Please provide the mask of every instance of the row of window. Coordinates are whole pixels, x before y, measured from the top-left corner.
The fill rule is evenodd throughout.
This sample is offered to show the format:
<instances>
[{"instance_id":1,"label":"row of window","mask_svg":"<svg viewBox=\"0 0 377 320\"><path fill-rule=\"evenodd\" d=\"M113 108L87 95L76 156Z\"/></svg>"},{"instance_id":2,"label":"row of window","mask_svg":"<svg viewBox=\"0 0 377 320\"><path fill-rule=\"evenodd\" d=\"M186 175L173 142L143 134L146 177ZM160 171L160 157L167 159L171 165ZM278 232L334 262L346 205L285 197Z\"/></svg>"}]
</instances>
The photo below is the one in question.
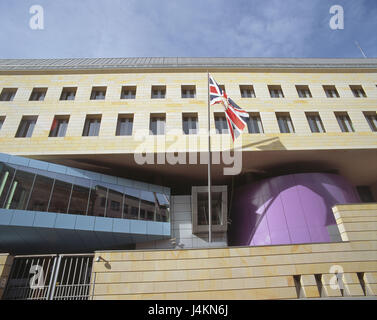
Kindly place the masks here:
<instances>
[{"instance_id":1,"label":"row of window","mask_svg":"<svg viewBox=\"0 0 377 320\"><path fill-rule=\"evenodd\" d=\"M90 100L104 100L106 96L107 87L92 87L90 98ZM181 85L181 98L196 98L196 85ZM122 86L120 99L136 99L136 86ZM60 100L74 100L77 92L77 87L63 87L60 97ZM47 92L47 88L33 88L33 89L28 101L43 101ZM166 86L151 86L151 99L164 99L166 96ZM241 98L255 98L256 96L253 85L239 85ZM0 101L13 101L17 91L17 88L3 88L3 89L0 95ZM285 98L281 85L268 85L268 89L270 93L271 98ZM299 98L312 98L312 95L308 85L296 85L296 88ZM324 85L323 88L328 98L340 98L339 93L334 85ZM367 96L361 85L350 85L350 89L352 90L354 97L359 98L363 97L366 98ZM225 91L225 85L220 85L221 89Z\"/></svg>"},{"instance_id":2,"label":"row of window","mask_svg":"<svg viewBox=\"0 0 377 320\"><path fill-rule=\"evenodd\" d=\"M127 219L158 221L165 222L169 221L169 199L163 194L135 189L88 179L68 176L41 170L6 164L0 161L0 179L1 183L0 194L0 208L22 210L49 212Z\"/></svg>"},{"instance_id":3,"label":"row of window","mask_svg":"<svg viewBox=\"0 0 377 320\"><path fill-rule=\"evenodd\" d=\"M59 116L54 117L50 130L49 137L65 137L70 117L69 115ZM15 137L20 138L31 137L37 121L38 116L23 116L20 123ZM128 136L132 135L133 125L133 114L119 114L116 129L116 136ZM85 121L82 136L99 136L102 115L87 115ZM166 114L151 114L149 129L151 135L165 135L166 119ZM198 133L198 115L195 113L182 114L182 127L183 133L187 135ZM281 133L295 133L294 126L290 116L289 112L277 112L276 116L279 128ZM306 112L306 117L310 128L313 133L322 133L326 132L318 112ZM246 121L249 133L264 133L262 122L259 113L250 113L249 117ZM335 115L342 132L353 132L355 131L351 120L347 112L335 112ZM228 124L224 113L215 113L214 116L216 132L220 134L228 133ZM363 112L369 127L373 132L377 132L377 116L376 112ZM2 126L6 117L0 117L0 130Z\"/></svg>"}]
</instances>

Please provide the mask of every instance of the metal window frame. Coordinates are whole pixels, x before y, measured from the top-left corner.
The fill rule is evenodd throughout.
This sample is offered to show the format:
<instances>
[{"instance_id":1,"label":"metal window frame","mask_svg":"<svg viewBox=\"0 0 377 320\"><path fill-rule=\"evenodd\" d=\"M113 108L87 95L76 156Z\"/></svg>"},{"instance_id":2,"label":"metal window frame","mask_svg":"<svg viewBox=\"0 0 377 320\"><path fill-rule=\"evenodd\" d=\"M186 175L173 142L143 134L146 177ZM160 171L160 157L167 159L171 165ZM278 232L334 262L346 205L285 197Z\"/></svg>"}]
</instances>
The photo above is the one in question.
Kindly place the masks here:
<instances>
[{"instance_id":1,"label":"metal window frame","mask_svg":"<svg viewBox=\"0 0 377 320\"><path fill-rule=\"evenodd\" d=\"M191 199L192 221L192 234L204 233L208 233L209 229L209 225L198 225L198 207L197 209L198 201L198 193L204 193L208 192L208 186L193 186L192 189ZM211 232L227 232L227 215L228 209L227 188L226 184L222 186L211 186L211 193L222 193L221 224L219 225L211 225Z\"/></svg>"}]
</instances>

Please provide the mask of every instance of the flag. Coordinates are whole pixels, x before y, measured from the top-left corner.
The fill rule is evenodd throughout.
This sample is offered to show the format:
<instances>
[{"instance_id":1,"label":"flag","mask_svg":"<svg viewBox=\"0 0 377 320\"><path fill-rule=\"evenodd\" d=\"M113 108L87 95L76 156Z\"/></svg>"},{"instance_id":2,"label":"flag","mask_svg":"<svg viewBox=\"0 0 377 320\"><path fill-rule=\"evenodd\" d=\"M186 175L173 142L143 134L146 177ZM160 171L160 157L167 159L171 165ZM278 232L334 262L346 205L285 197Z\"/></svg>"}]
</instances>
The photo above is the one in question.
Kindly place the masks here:
<instances>
[{"instance_id":1,"label":"flag","mask_svg":"<svg viewBox=\"0 0 377 320\"><path fill-rule=\"evenodd\" d=\"M211 75L209 75L209 93L210 105L214 105L219 103L223 104L225 110L225 114L230 134L231 134L233 141L239 136L247 125L246 122L248 117L249 119L249 114L238 106L232 99L228 97L225 91L221 89Z\"/></svg>"}]
</instances>

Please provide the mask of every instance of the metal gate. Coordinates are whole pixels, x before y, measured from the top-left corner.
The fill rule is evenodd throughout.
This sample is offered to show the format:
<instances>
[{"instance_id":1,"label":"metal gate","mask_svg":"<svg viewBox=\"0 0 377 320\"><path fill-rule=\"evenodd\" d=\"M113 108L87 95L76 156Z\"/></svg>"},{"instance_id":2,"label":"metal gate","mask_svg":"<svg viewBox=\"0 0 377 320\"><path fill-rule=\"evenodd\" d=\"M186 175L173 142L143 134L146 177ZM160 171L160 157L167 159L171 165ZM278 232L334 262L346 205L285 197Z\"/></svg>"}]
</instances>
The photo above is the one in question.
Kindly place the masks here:
<instances>
[{"instance_id":1,"label":"metal gate","mask_svg":"<svg viewBox=\"0 0 377 320\"><path fill-rule=\"evenodd\" d=\"M90 295L91 274L93 262L93 255L88 254L80 255L51 255L29 256L16 256L13 262L11 271L3 297L3 299L14 300L87 300Z\"/></svg>"}]
</instances>

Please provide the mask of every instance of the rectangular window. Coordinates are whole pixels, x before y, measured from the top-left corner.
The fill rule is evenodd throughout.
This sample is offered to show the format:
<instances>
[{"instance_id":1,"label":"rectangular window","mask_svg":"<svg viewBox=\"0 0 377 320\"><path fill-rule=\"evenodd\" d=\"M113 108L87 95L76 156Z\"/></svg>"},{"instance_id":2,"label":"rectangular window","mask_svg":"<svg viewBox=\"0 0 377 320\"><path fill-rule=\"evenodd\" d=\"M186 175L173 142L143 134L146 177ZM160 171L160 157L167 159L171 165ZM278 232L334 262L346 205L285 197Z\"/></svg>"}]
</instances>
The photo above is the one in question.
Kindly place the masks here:
<instances>
[{"instance_id":1,"label":"rectangular window","mask_svg":"<svg viewBox=\"0 0 377 320\"><path fill-rule=\"evenodd\" d=\"M17 91L17 88L4 88L1 93L0 96L0 101L13 101L14 98Z\"/></svg>"},{"instance_id":2,"label":"rectangular window","mask_svg":"<svg viewBox=\"0 0 377 320\"><path fill-rule=\"evenodd\" d=\"M51 127L49 137L63 137L65 136L69 120L70 117L68 116L55 116Z\"/></svg>"},{"instance_id":3,"label":"rectangular window","mask_svg":"<svg viewBox=\"0 0 377 320\"><path fill-rule=\"evenodd\" d=\"M159 115L155 114L150 116L150 134L153 135L164 135L165 133L165 128L166 118L165 114Z\"/></svg>"},{"instance_id":4,"label":"rectangular window","mask_svg":"<svg viewBox=\"0 0 377 320\"><path fill-rule=\"evenodd\" d=\"M350 87L353 93L354 97L359 98L363 98L361 97L365 98L367 97L365 92L361 85L350 85Z\"/></svg>"},{"instance_id":5,"label":"rectangular window","mask_svg":"<svg viewBox=\"0 0 377 320\"><path fill-rule=\"evenodd\" d=\"M185 85L181 86L181 97L184 98L195 98L196 96L196 87L194 85L188 86L190 85Z\"/></svg>"},{"instance_id":6,"label":"rectangular window","mask_svg":"<svg viewBox=\"0 0 377 320\"><path fill-rule=\"evenodd\" d=\"M312 98L312 95L310 90L308 86L306 85L296 85L297 93L298 91L298 96L301 98Z\"/></svg>"},{"instance_id":7,"label":"rectangular window","mask_svg":"<svg viewBox=\"0 0 377 320\"><path fill-rule=\"evenodd\" d=\"M219 85L219 87L222 91L226 92L225 87L225 85Z\"/></svg>"},{"instance_id":8,"label":"rectangular window","mask_svg":"<svg viewBox=\"0 0 377 320\"><path fill-rule=\"evenodd\" d=\"M68 208L73 186L72 183L67 182L63 181L65 180L63 176L61 176L61 179L56 179L54 183L49 206L48 211L48 212L63 213L68 213Z\"/></svg>"},{"instance_id":9,"label":"rectangular window","mask_svg":"<svg viewBox=\"0 0 377 320\"><path fill-rule=\"evenodd\" d=\"M107 202L108 203L106 211L106 217L115 218L122 218L122 213L121 208L123 200L123 192L120 192L120 190L116 190L116 186L114 189L110 188L108 189Z\"/></svg>"},{"instance_id":10,"label":"rectangular window","mask_svg":"<svg viewBox=\"0 0 377 320\"><path fill-rule=\"evenodd\" d=\"M47 88L34 88L30 96L29 101L43 101L47 92Z\"/></svg>"},{"instance_id":11,"label":"rectangular window","mask_svg":"<svg viewBox=\"0 0 377 320\"><path fill-rule=\"evenodd\" d=\"M254 98L256 97L253 85L240 85L240 89L241 97L244 98Z\"/></svg>"},{"instance_id":12,"label":"rectangular window","mask_svg":"<svg viewBox=\"0 0 377 320\"><path fill-rule=\"evenodd\" d=\"M270 94L271 98L284 98L284 95L282 89L280 85L268 85L268 87Z\"/></svg>"},{"instance_id":13,"label":"rectangular window","mask_svg":"<svg viewBox=\"0 0 377 320\"><path fill-rule=\"evenodd\" d=\"M5 120L5 117L0 117L0 131L2 127Z\"/></svg>"},{"instance_id":14,"label":"rectangular window","mask_svg":"<svg viewBox=\"0 0 377 320\"><path fill-rule=\"evenodd\" d=\"M192 211L192 231L195 235L197 233L208 232L209 219L208 204L208 190L206 190L206 187L192 187L191 205ZM227 229L227 186L212 186L211 193L211 227L213 232L225 232Z\"/></svg>"},{"instance_id":15,"label":"rectangular window","mask_svg":"<svg viewBox=\"0 0 377 320\"><path fill-rule=\"evenodd\" d=\"M123 86L122 88L121 95L121 99L135 99L136 97L136 86Z\"/></svg>"},{"instance_id":16,"label":"rectangular window","mask_svg":"<svg viewBox=\"0 0 377 320\"><path fill-rule=\"evenodd\" d=\"M197 114L183 114L182 118L183 124L183 133L186 135L193 134L197 134L198 132L198 118Z\"/></svg>"},{"instance_id":17,"label":"rectangular window","mask_svg":"<svg viewBox=\"0 0 377 320\"><path fill-rule=\"evenodd\" d=\"M84 127L82 136L98 136L99 134L101 122L101 115L87 115L86 118Z\"/></svg>"},{"instance_id":18,"label":"rectangular window","mask_svg":"<svg viewBox=\"0 0 377 320\"><path fill-rule=\"evenodd\" d=\"M323 124L319 115L319 113L306 113L306 115L310 128L313 133L324 133L325 131Z\"/></svg>"},{"instance_id":19,"label":"rectangular window","mask_svg":"<svg viewBox=\"0 0 377 320\"><path fill-rule=\"evenodd\" d=\"M335 115L342 132L354 132L354 129L351 120L348 115L347 112L336 112Z\"/></svg>"},{"instance_id":20,"label":"rectangular window","mask_svg":"<svg viewBox=\"0 0 377 320\"><path fill-rule=\"evenodd\" d=\"M166 86L152 86L151 97L153 99L164 99L166 95Z\"/></svg>"},{"instance_id":21,"label":"rectangular window","mask_svg":"<svg viewBox=\"0 0 377 320\"><path fill-rule=\"evenodd\" d=\"M325 92L327 97L330 98L338 98L340 97L338 92L335 86L331 85L324 85L323 88Z\"/></svg>"},{"instance_id":22,"label":"rectangular window","mask_svg":"<svg viewBox=\"0 0 377 320\"><path fill-rule=\"evenodd\" d=\"M72 191L71 198L69 202L69 206L68 213L73 214L82 215L86 215L88 206L89 194L90 193L91 181L86 179L76 178L75 179L75 183L73 186Z\"/></svg>"},{"instance_id":23,"label":"rectangular window","mask_svg":"<svg viewBox=\"0 0 377 320\"><path fill-rule=\"evenodd\" d=\"M133 123L133 114L119 114L118 117L116 132L116 136L128 136L132 135Z\"/></svg>"},{"instance_id":24,"label":"rectangular window","mask_svg":"<svg viewBox=\"0 0 377 320\"><path fill-rule=\"evenodd\" d=\"M77 89L76 87L65 87L67 88L63 88L60 98L60 100L74 100L75 98L76 93Z\"/></svg>"},{"instance_id":25,"label":"rectangular window","mask_svg":"<svg viewBox=\"0 0 377 320\"><path fill-rule=\"evenodd\" d=\"M293 133L295 132L293 124L290 116L289 113L276 113L276 115L279 127L281 133Z\"/></svg>"},{"instance_id":26,"label":"rectangular window","mask_svg":"<svg viewBox=\"0 0 377 320\"><path fill-rule=\"evenodd\" d=\"M31 137L38 118L37 116L23 116L19 126L15 137L18 138Z\"/></svg>"},{"instance_id":27,"label":"rectangular window","mask_svg":"<svg viewBox=\"0 0 377 320\"><path fill-rule=\"evenodd\" d=\"M28 205L28 210L35 211L47 211L49 201L51 192L53 187L54 181L53 179L41 175L37 175L34 183L33 188Z\"/></svg>"},{"instance_id":28,"label":"rectangular window","mask_svg":"<svg viewBox=\"0 0 377 320\"><path fill-rule=\"evenodd\" d=\"M32 187L35 175L36 174L27 172L21 170L17 170L13 180L11 189L8 195L5 208L7 209L11 209L26 210L27 203Z\"/></svg>"},{"instance_id":29,"label":"rectangular window","mask_svg":"<svg viewBox=\"0 0 377 320\"><path fill-rule=\"evenodd\" d=\"M369 186L357 186L356 188L361 201L365 203L371 203L375 202L371 189Z\"/></svg>"},{"instance_id":30,"label":"rectangular window","mask_svg":"<svg viewBox=\"0 0 377 320\"><path fill-rule=\"evenodd\" d=\"M107 88L105 87L93 87L92 90L90 99L93 100L104 100L106 95L106 92Z\"/></svg>"},{"instance_id":31,"label":"rectangular window","mask_svg":"<svg viewBox=\"0 0 377 320\"><path fill-rule=\"evenodd\" d=\"M229 131L225 115L224 113L216 113L214 117L215 121L215 126L217 135L218 134L225 134L229 133Z\"/></svg>"},{"instance_id":32,"label":"rectangular window","mask_svg":"<svg viewBox=\"0 0 377 320\"><path fill-rule=\"evenodd\" d=\"M247 120L248 132L252 134L259 133L264 133L264 132L261 120L260 115L259 113L249 113L249 119Z\"/></svg>"},{"instance_id":33,"label":"rectangular window","mask_svg":"<svg viewBox=\"0 0 377 320\"><path fill-rule=\"evenodd\" d=\"M377 132L377 113L375 112L364 112L364 115L368 123L368 124L373 132Z\"/></svg>"}]
</instances>

